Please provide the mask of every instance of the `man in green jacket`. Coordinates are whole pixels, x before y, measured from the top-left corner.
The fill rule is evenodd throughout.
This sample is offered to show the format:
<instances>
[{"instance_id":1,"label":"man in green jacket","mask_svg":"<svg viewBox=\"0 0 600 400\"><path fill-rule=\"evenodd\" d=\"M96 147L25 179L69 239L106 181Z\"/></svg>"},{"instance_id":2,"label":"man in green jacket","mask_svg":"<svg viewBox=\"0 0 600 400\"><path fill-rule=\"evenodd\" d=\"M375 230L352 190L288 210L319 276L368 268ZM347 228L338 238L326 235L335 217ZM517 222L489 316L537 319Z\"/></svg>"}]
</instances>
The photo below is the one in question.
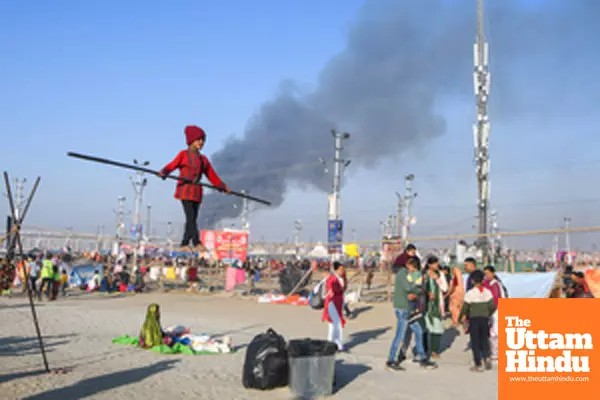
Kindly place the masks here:
<instances>
[{"instance_id":1,"label":"man in green jacket","mask_svg":"<svg viewBox=\"0 0 600 400\"><path fill-rule=\"evenodd\" d=\"M48 253L45 260L42 262L42 266L41 275L42 280L39 293L40 298L41 300L41 294L45 285L46 289L46 297L51 298L52 291L54 283L54 264L52 260L52 255Z\"/></svg>"},{"instance_id":2,"label":"man in green jacket","mask_svg":"<svg viewBox=\"0 0 600 400\"><path fill-rule=\"evenodd\" d=\"M400 364L401 362L400 357L401 344L406 336L406 332L409 326L415 337L415 345L416 353L414 359L415 362L419 362L422 367L431 369L437 368L437 364L428 359L424 351L423 336L422 328L418 320L413 321L409 323L409 319L412 313L418 312L418 294L420 290L418 280L422 277L418 268L419 262L415 257L410 257L406 263L406 268L399 269L395 278L394 306L397 323L396 333L391 346L388 360L385 367L396 370L401 370Z\"/></svg>"}]
</instances>

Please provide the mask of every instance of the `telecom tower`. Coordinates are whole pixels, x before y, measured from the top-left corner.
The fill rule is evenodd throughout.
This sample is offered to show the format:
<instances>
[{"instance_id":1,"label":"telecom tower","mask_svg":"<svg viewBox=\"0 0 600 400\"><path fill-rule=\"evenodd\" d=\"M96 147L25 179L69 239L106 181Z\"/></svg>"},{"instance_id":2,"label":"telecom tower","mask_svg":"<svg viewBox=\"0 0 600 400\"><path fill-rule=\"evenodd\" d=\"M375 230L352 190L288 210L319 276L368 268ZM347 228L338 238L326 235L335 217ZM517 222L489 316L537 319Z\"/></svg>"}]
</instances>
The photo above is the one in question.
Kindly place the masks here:
<instances>
[{"instance_id":1,"label":"telecom tower","mask_svg":"<svg viewBox=\"0 0 600 400\"><path fill-rule=\"evenodd\" d=\"M475 160L478 191L478 233L484 235L488 233L488 215L490 192L489 173L490 169L489 148L489 141L490 125L487 107L490 89L490 73L488 68L489 48L484 35L483 10L483 0L477 0L477 12L478 26L476 43L474 47L474 81L477 109L477 120L474 126L474 132ZM478 243L483 253L484 260L489 255L489 241L487 237L480 237Z\"/></svg>"}]
</instances>

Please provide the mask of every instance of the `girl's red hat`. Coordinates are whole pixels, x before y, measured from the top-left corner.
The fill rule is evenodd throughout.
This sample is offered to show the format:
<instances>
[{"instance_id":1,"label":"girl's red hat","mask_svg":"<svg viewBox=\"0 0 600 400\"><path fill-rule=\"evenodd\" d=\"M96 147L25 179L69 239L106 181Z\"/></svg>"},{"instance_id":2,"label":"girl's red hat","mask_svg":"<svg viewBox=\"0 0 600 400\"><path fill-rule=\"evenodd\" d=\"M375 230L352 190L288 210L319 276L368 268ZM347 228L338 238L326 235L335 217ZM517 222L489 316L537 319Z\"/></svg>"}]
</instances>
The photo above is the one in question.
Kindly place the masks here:
<instances>
[{"instance_id":1,"label":"girl's red hat","mask_svg":"<svg viewBox=\"0 0 600 400\"><path fill-rule=\"evenodd\" d=\"M188 146L192 144L195 141L200 139L205 140L206 136L206 135L203 129L197 126L191 125L185 127L184 131L186 138L186 142Z\"/></svg>"}]
</instances>

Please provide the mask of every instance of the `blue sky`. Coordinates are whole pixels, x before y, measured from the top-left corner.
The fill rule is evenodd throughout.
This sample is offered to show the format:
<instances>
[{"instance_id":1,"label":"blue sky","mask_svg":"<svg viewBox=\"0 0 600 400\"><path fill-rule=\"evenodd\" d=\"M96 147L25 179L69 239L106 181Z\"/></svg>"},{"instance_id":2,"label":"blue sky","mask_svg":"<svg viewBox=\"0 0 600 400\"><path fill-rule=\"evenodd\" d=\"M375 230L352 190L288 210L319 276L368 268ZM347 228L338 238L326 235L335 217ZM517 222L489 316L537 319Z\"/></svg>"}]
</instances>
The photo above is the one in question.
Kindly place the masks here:
<instances>
[{"instance_id":1,"label":"blue sky","mask_svg":"<svg viewBox=\"0 0 600 400\"><path fill-rule=\"evenodd\" d=\"M128 196L128 208L133 209L133 192L126 171L66 158L66 151L78 151L120 160L150 160L156 169L170 160L183 145L183 127L188 124L201 125L209 135L206 151L208 155L220 149L231 134L242 138L248 119L276 94L281 82L291 78L307 92L316 88L321 71L330 59L345 48L363 1L240 1L64 1L8 1L0 4L0 49L4 60L0 67L0 134L6 147L0 163L13 177L42 178L42 184L26 224L95 233L98 224L112 232L117 195ZM594 184L600 162L596 116L600 89L595 76L599 45L590 39L599 31L591 18L582 18L570 3L510 0L510 13L488 11L486 25L491 48L492 93L490 103L493 208L498 210L500 227L509 230L549 228L559 225L564 215L570 215L575 226L599 224L600 189ZM436 111L445 118L446 130L442 136L423 142L396 157L383 158L372 169L359 165L348 169L341 208L348 234L355 229L358 239L376 239L380 221L395 210L395 190L402 190L404 173L414 172L417 192L415 235L470 233L475 222L475 183L472 162L472 127L475 109L469 66L472 59L467 59L464 77L444 84L450 88L436 98ZM303 240L324 240L326 232L326 193L289 183L285 202L280 208L252 213L252 236L274 240L291 237L294 219L304 221ZM180 206L172 197L174 185L151 178L144 201L153 205L154 229L164 235L167 221L183 222ZM502 28L513 15L540 23L539 30L509 39ZM474 2L446 0L458 14L475 14ZM398 0L396 11L412 15L412 4ZM584 247L596 242L592 234L574 238ZM443 18L430 28L424 23L422 29L444 29ZM476 28L464 45L469 55ZM551 237L538 238L536 245L550 245ZM0 207L8 207L3 197ZM391 47L397 38L389 37Z\"/></svg>"}]
</instances>

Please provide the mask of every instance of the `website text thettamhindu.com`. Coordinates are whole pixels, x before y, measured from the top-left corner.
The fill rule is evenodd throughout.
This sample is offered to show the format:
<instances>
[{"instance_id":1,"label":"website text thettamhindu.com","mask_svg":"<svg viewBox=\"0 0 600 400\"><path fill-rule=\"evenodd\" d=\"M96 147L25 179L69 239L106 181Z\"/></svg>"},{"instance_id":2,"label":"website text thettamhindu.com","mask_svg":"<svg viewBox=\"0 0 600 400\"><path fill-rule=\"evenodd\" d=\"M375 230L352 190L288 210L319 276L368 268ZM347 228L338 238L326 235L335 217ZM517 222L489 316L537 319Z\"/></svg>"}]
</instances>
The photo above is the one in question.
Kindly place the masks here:
<instances>
[{"instance_id":1,"label":"website text thettamhindu.com","mask_svg":"<svg viewBox=\"0 0 600 400\"><path fill-rule=\"evenodd\" d=\"M571 382L586 383L590 381L589 377L585 376L522 376L518 377L510 377L509 380L511 382L528 382L532 383L539 382L551 382L555 383L566 382L573 383Z\"/></svg>"}]
</instances>

